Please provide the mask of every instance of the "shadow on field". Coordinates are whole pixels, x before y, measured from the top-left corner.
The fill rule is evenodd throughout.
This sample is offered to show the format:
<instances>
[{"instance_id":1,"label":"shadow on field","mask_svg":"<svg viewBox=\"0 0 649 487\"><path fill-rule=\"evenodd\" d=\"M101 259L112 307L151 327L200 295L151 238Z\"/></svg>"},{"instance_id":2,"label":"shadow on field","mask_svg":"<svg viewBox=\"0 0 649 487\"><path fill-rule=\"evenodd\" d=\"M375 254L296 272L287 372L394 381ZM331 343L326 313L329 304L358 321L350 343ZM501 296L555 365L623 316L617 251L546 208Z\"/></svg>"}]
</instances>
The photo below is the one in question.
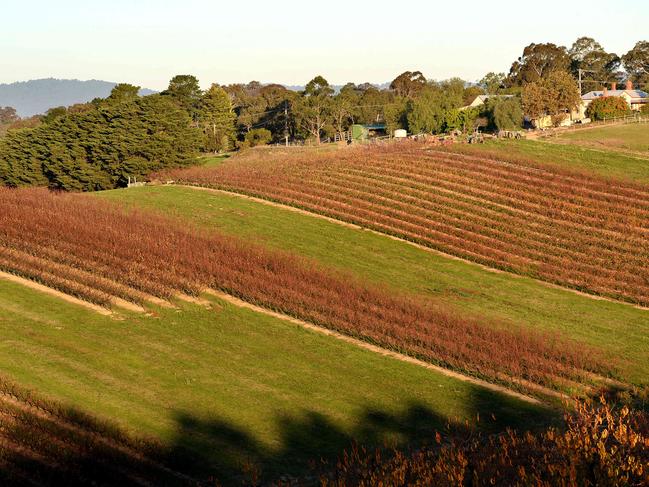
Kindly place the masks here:
<instances>
[{"instance_id":1,"label":"shadow on field","mask_svg":"<svg viewBox=\"0 0 649 487\"><path fill-rule=\"evenodd\" d=\"M300 477L303 485L316 481L325 461L332 466L343 452L355 444L370 446L421 446L434 440L436 431L443 433L449 429L456 433L467 434L471 430L461 421L452 422L420 403L406 403L398 414L371 407L364 408L357 416L351 429L342 429L326 416L313 411L306 411L297 416L280 415L270 419L269 430L277 432L273 445L262 444L249 431L216 418L199 418L187 412L175 412L177 431L169 445L131 437L109 422L101 421L75 409L66 409L51 403L34 408L34 399L16 401L0 397L0 485L254 485ZM527 429L543 426L553 419L553 414L476 387L469 401L473 417L491 410L497 415L496 420L480 417L481 430L498 431L507 426L516 426Z\"/></svg>"},{"instance_id":2,"label":"shadow on field","mask_svg":"<svg viewBox=\"0 0 649 487\"><path fill-rule=\"evenodd\" d=\"M311 410L299 416L278 416L273 425L278 432L276 446L271 447L257 441L251 434L219 419L200 419L188 413L177 413L178 432L170 453L170 463L183 471L190 471L201 478L214 477L225 485L248 485L263 484L272 480L310 477L317 481L317 472L323 469L325 463L334 466L338 458L355 444L371 447L411 446L415 448L434 442L435 433L469 434L472 429L462 421L452 421L420 403L408 403L399 414L368 407L356 418L354 428L342 429L325 416ZM496 432L511 427L534 430L555 422L558 418L556 413L499 396L476 387L472 395L470 408L474 422L479 415L480 429L485 432ZM488 411L493 411L495 415L493 419Z\"/></svg>"}]
</instances>

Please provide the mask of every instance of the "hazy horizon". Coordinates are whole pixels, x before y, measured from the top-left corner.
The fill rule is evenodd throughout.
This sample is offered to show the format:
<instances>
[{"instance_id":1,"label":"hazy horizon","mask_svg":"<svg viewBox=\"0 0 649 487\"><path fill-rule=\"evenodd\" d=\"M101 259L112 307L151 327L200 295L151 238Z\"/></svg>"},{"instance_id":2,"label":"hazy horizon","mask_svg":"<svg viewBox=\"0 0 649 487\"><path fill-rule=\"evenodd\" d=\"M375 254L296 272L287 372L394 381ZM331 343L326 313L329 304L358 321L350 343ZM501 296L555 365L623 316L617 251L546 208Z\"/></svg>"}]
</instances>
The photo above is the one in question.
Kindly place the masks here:
<instances>
[{"instance_id":1,"label":"hazy horizon","mask_svg":"<svg viewBox=\"0 0 649 487\"><path fill-rule=\"evenodd\" d=\"M225 84L255 80L290 85L303 85L315 75L322 74L331 84L343 84L347 81L385 83L406 70L419 69L427 78L442 79L457 76L474 82L490 71L508 71L511 64L530 42L549 42L569 46L580 36L593 37L609 51L622 55L638 41L647 39L644 19L649 18L649 5L631 1L611 2L593 1L587 7L551 0L533 14L534 22L529 24L529 12L513 1L502 2L498 9L486 9L479 2L467 1L460 7L415 1L402 8L386 2L330 8L324 6L315 13L304 10L304 5L293 0L271 5L255 1L247 3L243 9L237 4L219 5L203 0L188 0L181 4L167 0L141 0L135 7L125 0L92 5L78 0L64 0L55 3L38 0L28 3L3 6L4 27L0 33L0 51L3 61L0 83L50 78L127 82L155 90L165 89L170 78L177 74L195 74L204 88L214 82Z\"/></svg>"}]
</instances>

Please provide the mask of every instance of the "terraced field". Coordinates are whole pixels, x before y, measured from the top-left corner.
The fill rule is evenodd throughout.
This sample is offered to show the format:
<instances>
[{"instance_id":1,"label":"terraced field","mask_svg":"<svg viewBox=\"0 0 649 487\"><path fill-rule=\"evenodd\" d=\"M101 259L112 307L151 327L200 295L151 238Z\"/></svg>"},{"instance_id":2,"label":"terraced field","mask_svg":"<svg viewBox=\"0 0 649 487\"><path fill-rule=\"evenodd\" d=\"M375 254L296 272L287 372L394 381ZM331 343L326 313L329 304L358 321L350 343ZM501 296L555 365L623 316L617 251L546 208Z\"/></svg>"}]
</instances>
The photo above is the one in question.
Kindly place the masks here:
<instances>
[{"instance_id":1,"label":"terraced field","mask_svg":"<svg viewBox=\"0 0 649 487\"><path fill-rule=\"evenodd\" d=\"M258 201L239 195L191 187L167 186L147 186L147 187L96 193L95 197L104 198L132 209L146 209L163 213L184 222L258 243L272 249L281 249L319 262L322 266L353 274L358 280L376 284L399 293L414 293L429 302L437 303L457 314L477 317L495 326L510 328L521 326L551 334L558 333L606 352L606 359L614 363L617 371L625 381L638 385L649 384L649 340L649 311L625 303L599 299L547 284L534 279L497 271L457 259L452 259L380 234L326 220L313 213L301 213L291 207L278 207L265 200Z\"/></svg>"},{"instance_id":2,"label":"terraced field","mask_svg":"<svg viewBox=\"0 0 649 487\"><path fill-rule=\"evenodd\" d=\"M167 453L160 444L150 440L135 439L108 423L101 422L78 410L60 407L56 403L35 399L33 395L11 383L0 381L0 481L4 485L144 485L195 485L196 480L165 465Z\"/></svg>"},{"instance_id":3,"label":"terraced field","mask_svg":"<svg viewBox=\"0 0 649 487\"><path fill-rule=\"evenodd\" d=\"M645 154L631 153L615 150L611 147L594 146L579 140L571 144L559 143L561 139L551 139L535 140L513 140L493 141L482 144L458 144L446 149L453 152L496 159L504 161L540 164L548 167L607 178L612 178L622 181L633 183L649 184L649 156ZM638 140L644 140L649 145L649 125L645 124L638 127L643 127L643 133ZM606 132L608 127L597 129Z\"/></svg>"},{"instance_id":4,"label":"terraced field","mask_svg":"<svg viewBox=\"0 0 649 487\"><path fill-rule=\"evenodd\" d=\"M333 460L355 440L370 445L421 443L429 440L436 430L444 432L446 425L467 424L482 430L498 432L508 426L531 429L553 419L553 413L541 407L407 363L396 360L208 296L204 306L175 300L174 307L148 306L147 314L118 310L119 316L106 316L0 278L0 369L5 379L0 387L0 473L0 484L15 485L61 485L60 479L79 486L94 481L99 485L174 485L175 476L146 461L146 458L202 481L198 485L214 485L208 478L215 477L224 485L239 485L256 471L266 480L309 472L309 461Z\"/></svg>"},{"instance_id":5,"label":"terraced field","mask_svg":"<svg viewBox=\"0 0 649 487\"><path fill-rule=\"evenodd\" d=\"M590 396L605 388L612 397L637 402L647 381L649 278L649 188L623 180L608 180L519 158L465 152L461 147L442 151L419 145L402 145L387 148L309 151L253 151L227 159L211 158L204 166L160 175L189 187L161 185L89 195L51 193L43 189L0 191L0 483L19 485L93 484L156 485L251 484L295 476L314 483L320 459L331 462L355 441L371 447L389 444L403 449L404 468L429 468L430 479L459 474L457 455L501 459L517 444L521 458L544 458L559 445L566 453L553 457L554 466L588 464L590 453L546 425L557 423L560 398ZM600 437L600 424L588 431L612 453L645 459L646 416L578 405L591 415L566 418L578 430L594 415L609 423L630 424L627 436ZM363 471L377 476L371 454L352 452L338 467L338 480L344 484ZM500 434L485 439L475 432L501 433L506 426L537 432ZM496 479L502 473L490 459L482 477ZM450 458L440 454L439 444L454 445ZM645 474L620 457L635 479ZM512 478L538 474L516 470ZM541 461L539 475L550 475Z\"/></svg>"},{"instance_id":6,"label":"terraced field","mask_svg":"<svg viewBox=\"0 0 649 487\"><path fill-rule=\"evenodd\" d=\"M260 160L253 154L213 169L197 168L172 173L167 176L180 182L241 192L289 204L416 242L440 251L498 269L530 276L577 290L643 305L649 305L649 191L643 186L604 180L528 163L515 163L413 147L349 151L305 158L301 153L279 154L276 160Z\"/></svg>"},{"instance_id":7,"label":"terraced field","mask_svg":"<svg viewBox=\"0 0 649 487\"><path fill-rule=\"evenodd\" d=\"M108 204L73 195L56 195L40 190L19 191L1 190L0 195L0 245L3 250L0 269L36 280L67 293L109 307L116 297L138 304L163 299L168 300L179 294L198 296L205 289L218 289L249 302L440 365L467 372L494 381L501 381L523 387L528 383L558 388L575 381L582 382L592 373L608 375L612 371L596 349L576 351L571 341L558 336L550 337L522 327L511 329L495 326L472 317L461 316L440 306L432 306L417 297L400 295L360 282L350 276L330 272L309 261L298 259L289 254L269 251L226 236L186 229L180 224L152 214L128 214Z\"/></svg>"}]
</instances>

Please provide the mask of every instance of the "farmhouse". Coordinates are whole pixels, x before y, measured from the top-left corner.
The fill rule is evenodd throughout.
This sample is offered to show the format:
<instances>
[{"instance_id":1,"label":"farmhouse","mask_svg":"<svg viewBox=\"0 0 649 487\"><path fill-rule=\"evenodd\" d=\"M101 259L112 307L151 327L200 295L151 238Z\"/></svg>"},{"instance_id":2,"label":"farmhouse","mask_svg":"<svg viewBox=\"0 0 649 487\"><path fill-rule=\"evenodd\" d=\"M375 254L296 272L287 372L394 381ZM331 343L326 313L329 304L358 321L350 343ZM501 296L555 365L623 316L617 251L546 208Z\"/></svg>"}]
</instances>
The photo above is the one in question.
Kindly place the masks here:
<instances>
[{"instance_id":1,"label":"farmhouse","mask_svg":"<svg viewBox=\"0 0 649 487\"><path fill-rule=\"evenodd\" d=\"M614 96L623 98L627 103L631 110L640 110L645 103L649 103L649 94L641 90L633 89L632 81L627 81L626 85L624 90L617 90L617 83L612 83L611 89L604 88L603 90L597 91L591 91L582 96L582 104L584 113L588 106L593 100L604 97Z\"/></svg>"}]
</instances>

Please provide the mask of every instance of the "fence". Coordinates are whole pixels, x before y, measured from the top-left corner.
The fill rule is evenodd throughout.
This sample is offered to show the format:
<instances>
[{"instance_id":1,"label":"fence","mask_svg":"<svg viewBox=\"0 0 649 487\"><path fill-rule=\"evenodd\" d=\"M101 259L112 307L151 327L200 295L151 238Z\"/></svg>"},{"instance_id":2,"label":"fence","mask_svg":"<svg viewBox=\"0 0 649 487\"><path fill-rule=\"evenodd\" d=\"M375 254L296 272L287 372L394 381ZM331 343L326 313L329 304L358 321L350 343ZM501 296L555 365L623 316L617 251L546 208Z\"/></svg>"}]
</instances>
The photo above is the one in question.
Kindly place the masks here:
<instances>
[{"instance_id":1,"label":"fence","mask_svg":"<svg viewBox=\"0 0 649 487\"><path fill-rule=\"evenodd\" d=\"M563 133L584 130L595 127L608 126L637 123L649 123L649 116L638 113L625 116L608 118L598 121L591 122L587 124L574 124L568 127L561 127L546 129L537 133L537 137L541 138L546 137L556 136Z\"/></svg>"}]
</instances>

